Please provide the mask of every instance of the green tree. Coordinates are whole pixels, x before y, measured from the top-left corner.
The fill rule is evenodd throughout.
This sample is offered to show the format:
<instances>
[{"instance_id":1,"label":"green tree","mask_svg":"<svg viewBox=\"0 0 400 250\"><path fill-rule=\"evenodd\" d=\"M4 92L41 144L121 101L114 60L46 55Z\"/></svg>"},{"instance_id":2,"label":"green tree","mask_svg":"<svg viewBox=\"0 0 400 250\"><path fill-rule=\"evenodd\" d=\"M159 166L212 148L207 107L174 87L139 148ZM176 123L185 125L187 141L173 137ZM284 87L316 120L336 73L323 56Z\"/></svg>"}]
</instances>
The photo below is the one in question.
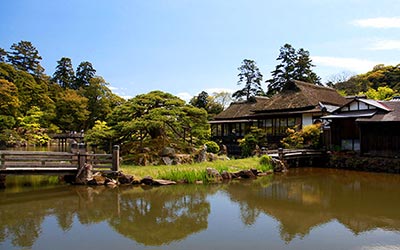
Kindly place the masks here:
<instances>
[{"instance_id":1,"label":"green tree","mask_svg":"<svg viewBox=\"0 0 400 250\"><path fill-rule=\"evenodd\" d=\"M361 92L357 95L367 95L365 96L369 99L380 100L390 100L395 96L399 94L400 93L388 87L384 86L382 87L378 87L378 89L376 90L372 88L369 89L365 92Z\"/></svg>"},{"instance_id":2,"label":"green tree","mask_svg":"<svg viewBox=\"0 0 400 250\"><path fill-rule=\"evenodd\" d=\"M333 84L333 87L338 90L344 92L348 95L355 95L361 92L365 93L370 89L378 90L379 87L388 87L395 91L400 92L400 64L393 66L392 65L386 66L382 64L374 66L372 70L366 73L361 74L353 76L346 80Z\"/></svg>"},{"instance_id":3,"label":"green tree","mask_svg":"<svg viewBox=\"0 0 400 250\"><path fill-rule=\"evenodd\" d=\"M42 129L43 119L44 114L39 107L33 106L27 113L26 115L18 118L18 126L17 130L21 137L25 140L26 144L31 145L44 145L52 139L47 135L46 131L43 127Z\"/></svg>"},{"instance_id":4,"label":"green tree","mask_svg":"<svg viewBox=\"0 0 400 250\"><path fill-rule=\"evenodd\" d=\"M311 124L313 125L308 125L303 127L300 131L295 128L288 128L287 131L287 136L280 142L287 148L318 148L320 144L321 126L320 124Z\"/></svg>"},{"instance_id":5,"label":"green tree","mask_svg":"<svg viewBox=\"0 0 400 250\"><path fill-rule=\"evenodd\" d=\"M5 62L6 60L7 52L2 48L0 48L0 62Z\"/></svg>"},{"instance_id":6,"label":"green tree","mask_svg":"<svg viewBox=\"0 0 400 250\"><path fill-rule=\"evenodd\" d=\"M75 82L72 88L75 89L83 88L89 85L90 81L95 75L96 71L91 63L87 61L83 61L85 62L81 62L77 68Z\"/></svg>"},{"instance_id":7,"label":"green tree","mask_svg":"<svg viewBox=\"0 0 400 250\"><path fill-rule=\"evenodd\" d=\"M38 50L33 46L31 42L27 41L21 41L15 45L15 43L11 46L11 50L8 54L8 60L15 68L20 70L25 71L36 76L40 76L43 74L44 70L40 63L42 58L39 54Z\"/></svg>"},{"instance_id":8,"label":"green tree","mask_svg":"<svg viewBox=\"0 0 400 250\"><path fill-rule=\"evenodd\" d=\"M73 85L75 80L75 75L71 60L72 59L64 57L57 61L56 71L54 72L52 80L59 84L61 87L66 88L72 88Z\"/></svg>"},{"instance_id":9,"label":"green tree","mask_svg":"<svg viewBox=\"0 0 400 250\"><path fill-rule=\"evenodd\" d=\"M119 106L115 108L109 117L109 124L115 132L117 138L120 138L119 144L123 143L126 147L130 147L134 150L139 150L146 145L151 148L163 147L167 144L174 143L183 147L193 144L202 143L210 136L209 125L207 121L207 114L205 110L197 108L187 104L179 98L170 94L159 91L153 91L147 94L138 95Z\"/></svg>"},{"instance_id":10,"label":"green tree","mask_svg":"<svg viewBox=\"0 0 400 250\"><path fill-rule=\"evenodd\" d=\"M56 118L53 122L63 131L81 131L84 127L89 115L88 106L88 99L80 95L76 90L70 89L66 89L59 92L56 98Z\"/></svg>"},{"instance_id":11,"label":"green tree","mask_svg":"<svg viewBox=\"0 0 400 250\"><path fill-rule=\"evenodd\" d=\"M101 77L94 77L90 79L88 86L83 89L83 96L87 98L88 102L87 108L89 112L88 118L84 128L85 130L94 126L96 120L105 121L106 119L107 115L111 113L112 109L119 104L123 102L120 98L116 97L108 87L109 84Z\"/></svg>"},{"instance_id":12,"label":"green tree","mask_svg":"<svg viewBox=\"0 0 400 250\"><path fill-rule=\"evenodd\" d=\"M0 79L4 79L12 83L16 86L17 90L16 94L20 102L19 112L23 114L30 110L32 106L36 106L40 108L45 114L46 120L49 121L54 114L55 110L54 102L50 97L48 81L44 78L36 78L30 74L24 71L16 69L9 64L5 63L0 63Z\"/></svg>"},{"instance_id":13,"label":"green tree","mask_svg":"<svg viewBox=\"0 0 400 250\"><path fill-rule=\"evenodd\" d=\"M244 59L241 66L237 69L241 72L238 75L239 78L238 85L244 84L244 88L237 91L232 94L232 97L238 99L245 97L248 102L257 95L262 95L265 93L262 89L261 84L263 76L256 64L254 60Z\"/></svg>"},{"instance_id":14,"label":"green tree","mask_svg":"<svg viewBox=\"0 0 400 250\"><path fill-rule=\"evenodd\" d=\"M316 66L312 64L312 61L309 52L305 50L301 47L297 52L297 59L295 65L295 69L294 76L296 80L312 83L319 85L322 85L321 80L321 79L317 74L313 72L311 68Z\"/></svg>"},{"instance_id":15,"label":"green tree","mask_svg":"<svg viewBox=\"0 0 400 250\"><path fill-rule=\"evenodd\" d=\"M200 108L202 108L206 110L210 118L223 111L223 107L220 103L216 102L214 97L213 96L209 96L207 92L203 91L196 96L195 96L191 99L189 103L195 107Z\"/></svg>"},{"instance_id":16,"label":"green tree","mask_svg":"<svg viewBox=\"0 0 400 250\"><path fill-rule=\"evenodd\" d=\"M267 95L270 96L274 94L283 90L286 84L292 80L299 80L309 82L309 83L320 84L320 78L310 69L314 66L310 57L309 52L301 48L297 52L290 44L286 44L280 48L280 53L277 59L280 63L276 66L275 70L271 72L272 78L266 81L268 85L268 90Z\"/></svg>"},{"instance_id":17,"label":"green tree","mask_svg":"<svg viewBox=\"0 0 400 250\"><path fill-rule=\"evenodd\" d=\"M18 112L18 110L21 104L20 100L18 98L18 90L14 84L4 79L0 79L0 133L5 129L11 129L15 125L16 119Z\"/></svg>"},{"instance_id":18,"label":"green tree","mask_svg":"<svg viewBox=\"0 0 400 250\"><path fill-rule=\"evenodd\" d=\"M198 95L193 97L190 101L189 103L194 106L199 108L203 108L206 109L208 103L208 99L209 95L207 92L203 91L198 94Z\"/></svg>"},{"instance_id":19,"label":"green tree","mask_svg":"<svg viewBox=\"0 0 400 250\"><path fill-rule=\"evenodd\" d=\"M266 133L261 129L255 126L252 126L249 133L244 136L244 138L239 141L239 145L240 145L242 153L242 156L247 157L253 155L253 151L255 150L257 146L264 146L267 144Z\"/></svg>"},{"instance_id":20,"label":"green tree","mask_svg":"<svg viewBox=\"0 0 400 250\"><path fill-rule=\"evenodd\" d=\"M89 145L98 147L100 149L110 152L111 150L113 140L115 139L114 132L111 127L107 125L108 124L104 121L96 121L94 126L85 133L85 140Z\"/></svg>"}]
</instances>

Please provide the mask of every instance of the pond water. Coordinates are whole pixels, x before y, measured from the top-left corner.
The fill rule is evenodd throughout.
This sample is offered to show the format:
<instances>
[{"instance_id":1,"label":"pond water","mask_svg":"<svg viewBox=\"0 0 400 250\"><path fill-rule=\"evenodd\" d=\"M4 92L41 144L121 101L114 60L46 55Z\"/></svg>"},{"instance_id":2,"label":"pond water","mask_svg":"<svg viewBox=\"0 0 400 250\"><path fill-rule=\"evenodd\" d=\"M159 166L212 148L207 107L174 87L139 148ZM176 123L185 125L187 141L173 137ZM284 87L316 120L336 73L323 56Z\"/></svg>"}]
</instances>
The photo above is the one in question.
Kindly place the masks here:
<instances>
[{"instance_id":1,"label":"pond water","mask_svg":"<svg viewBox=\"0 0 400 250\"><path fill-rule=\"evenodd\" d=\"M374 249L400 249L400 175L395 175L324 169L292 169L286 174L278 174L249 181L239 181L215 185L182 185L159 187L121 187L113 189L102 187L67 186L10 188L0 191L0 249L216 249Z\"/></svg>"}]
</instances>

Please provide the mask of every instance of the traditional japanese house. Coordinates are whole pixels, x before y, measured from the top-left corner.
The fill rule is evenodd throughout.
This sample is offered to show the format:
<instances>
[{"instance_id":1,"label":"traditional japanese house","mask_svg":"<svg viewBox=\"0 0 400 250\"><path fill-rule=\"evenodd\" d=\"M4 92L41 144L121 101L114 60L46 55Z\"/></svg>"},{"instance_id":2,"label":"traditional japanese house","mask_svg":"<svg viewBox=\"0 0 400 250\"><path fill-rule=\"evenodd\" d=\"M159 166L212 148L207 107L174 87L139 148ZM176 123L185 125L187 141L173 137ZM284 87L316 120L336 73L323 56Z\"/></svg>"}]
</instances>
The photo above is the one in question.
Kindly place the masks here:
<instances>
[{"instance_id":1,"label":"traditional japanese house","mask_svg":"<svg viewBox=\"0 0 400 250\"><path fill-rule=\"evenodd\" d=\"M210 121L213 139L227 145L229 153L235 154L239 153L238 140L244 137L250 130L250 126L256 126L264 130L267 135L268 147L277 146L285 135L288 128L296 127L300 130L303 126L312 124L321 121L321 117L328 114L348 102L346 99L338 94L334 89L294 80L289 83L285 86L284 90L270 98L266 97L255 97L254 100L245 102L234 102L225 110L216 116L213 121Z\"/></svg>"},{"instance_id":2,"label":"traditional japanese house","mask_svg":"<svg viewBox=\"0 0 400 250\"><path fill-rule=\"evenodd\" d=\"M391 101L380 101L365 99L366 98L355 97L346 104L336 110L330 115L322 117L329 122L331 129L331 148L336 149L357 151L364 155L385 156L400 156L400 102L397 98Z\"/></svg>"}]
</instances>

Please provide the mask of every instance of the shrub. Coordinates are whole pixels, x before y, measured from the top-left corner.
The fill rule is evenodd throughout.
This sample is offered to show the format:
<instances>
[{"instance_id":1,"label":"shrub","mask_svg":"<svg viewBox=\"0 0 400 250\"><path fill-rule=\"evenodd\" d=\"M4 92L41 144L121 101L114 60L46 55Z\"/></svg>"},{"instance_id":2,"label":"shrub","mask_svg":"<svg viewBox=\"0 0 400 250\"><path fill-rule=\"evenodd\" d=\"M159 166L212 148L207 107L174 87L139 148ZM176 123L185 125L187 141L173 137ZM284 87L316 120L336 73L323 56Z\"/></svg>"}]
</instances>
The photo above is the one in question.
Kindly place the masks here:
<instances>
[{"instance_id":1,"label":"shrub","mask_svg":"<svg viewBox=\"0 0 400 250\"><path fill-rule=\"evenodd\" d=\"M238 141L242 151L242 156L247 157L252 155L254 150L255 150L257 145L261 146L266 144L267 142L266 137L266 133L261 129L254 126L250 128L250 133L246 134L244 138L242 140Z\"/></svg>"},{"instance_id":2,"label":"shrub","mask_svg":"<svg viewBox=\"0 0 400 250\"><path fill-rule=\"evenodd\" d=\"M220 147L219 146L216 142L212 141L208 141L204 144L207 146L207 151L208 153L212 153L216 154L220 151Z\"/></svg>"},{"instance_id":3,"label":"shrub","mask_svg":"<svg viewBox=\"0 0 400 250\"><path fill-rule=\"evenodd\" d=\"M317 148L319 144L320 140L320 136L321 132L320 128L321 124L315 124L313 125L308 125L303 128L303 129L298 131L294 128L288 128L287 131L287 137L283 138L281 142L286 148Z\"/></svg>"},{"instance_id":4,"label":"shrub","mask_svg":"<svg viewBox=\"0 0 400 250\"><path fill-rule=\"evenodd\" d=\"M272 157L268 155L262 155L260 158L259 162L260 166L260 170L263 172L265 172L269 170L273 169L272 161Z\"/></svg>"}]
</instances>

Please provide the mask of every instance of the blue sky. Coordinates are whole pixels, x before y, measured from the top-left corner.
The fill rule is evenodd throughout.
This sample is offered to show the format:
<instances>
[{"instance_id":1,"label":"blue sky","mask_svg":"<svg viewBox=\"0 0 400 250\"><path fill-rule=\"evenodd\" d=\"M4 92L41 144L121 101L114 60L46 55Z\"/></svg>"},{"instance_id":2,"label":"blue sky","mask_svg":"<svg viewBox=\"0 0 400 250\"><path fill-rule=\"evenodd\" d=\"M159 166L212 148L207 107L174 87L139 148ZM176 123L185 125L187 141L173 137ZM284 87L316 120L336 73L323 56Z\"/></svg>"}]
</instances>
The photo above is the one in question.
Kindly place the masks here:
<instances>
[{"instance_id":1,"label":"blue sky","mask_svg":"<svg viewBox=\"0 0 400 250\"><path fill-rule=\"evenodd\" d=\"M47 75L52 75L59 59L63 57L71 58L75 69L80 62L89 60L97 71L110 85L114 92L121 96L129 97L155 90L166 91L186 99L204 90L210 93L223 90L234 91L240 88L237 84L238 67L245 58L255 60L266 80L270 78L270 73L278 63L279 48L287 42L297 49L303 48L309 51L315 65L314 71L325 81L342 72L366 73L376 64L396 65L400 63L400 0L282 0L278 1L256 0L94 0L1 0L0 5L0 47L8 51L12 44L23 40L32 42L43 58L42 63Z\"/></svg>"}]
</instances>

